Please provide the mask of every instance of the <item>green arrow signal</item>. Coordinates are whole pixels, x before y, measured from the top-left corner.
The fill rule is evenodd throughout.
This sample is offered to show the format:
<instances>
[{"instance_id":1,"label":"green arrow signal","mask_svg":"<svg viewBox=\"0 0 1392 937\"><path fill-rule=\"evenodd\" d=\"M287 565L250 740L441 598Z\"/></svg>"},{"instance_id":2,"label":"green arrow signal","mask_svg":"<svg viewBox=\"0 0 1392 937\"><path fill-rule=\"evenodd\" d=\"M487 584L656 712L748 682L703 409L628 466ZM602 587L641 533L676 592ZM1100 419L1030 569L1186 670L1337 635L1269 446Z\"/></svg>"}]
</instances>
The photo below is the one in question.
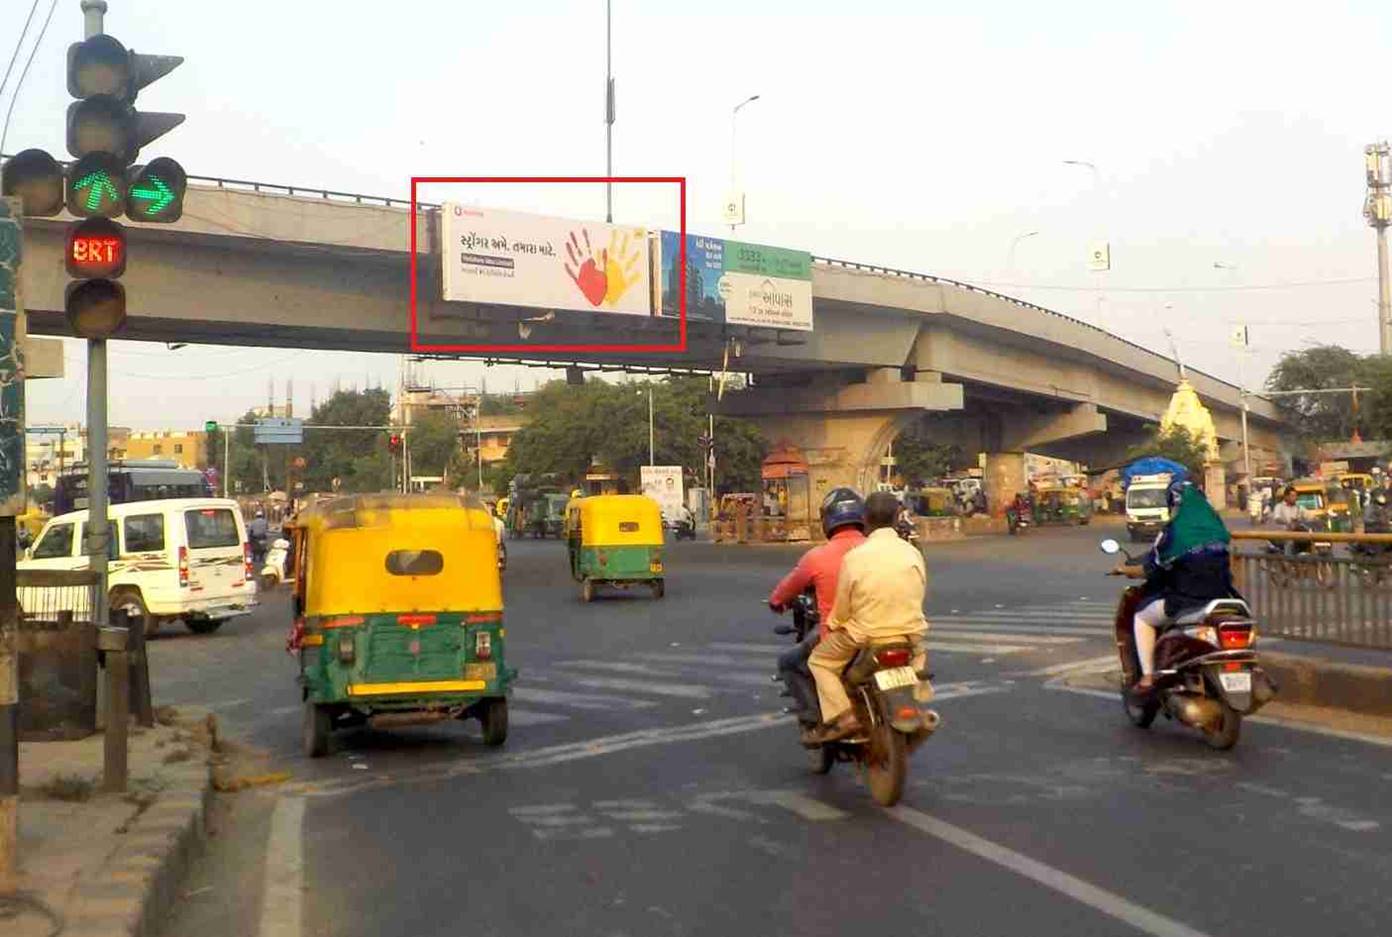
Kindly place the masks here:
<instances>
[{"instance_id":1,"label":"green arrow signal","mask_svg":"<svg viewBox=\"0 0 1392 937\"><path fill-rule=\"evenodd\" d=\"M163 179L157 176L148 176L147 181L153 188L138 186L131 188L128 193L130 197L149 200L153 203L145 211L149 214L156 214L162 211L174 201L175 196L173 192Z\"/></svg>"},{"instance_id":2,"label":"green arrow signal","mask_svg":"<svg viewBox=\"0 0 1392 937\"><path fill-rule=\"evenodd\" d=\"M96 211L102 206L104 193L109 193L109 197L113 200L119 200L119 192L107 172L100 170L94 170L79 178L74 185L77 190L87 189L86 206L89 211Z\"/></svg>"}]
</instances>

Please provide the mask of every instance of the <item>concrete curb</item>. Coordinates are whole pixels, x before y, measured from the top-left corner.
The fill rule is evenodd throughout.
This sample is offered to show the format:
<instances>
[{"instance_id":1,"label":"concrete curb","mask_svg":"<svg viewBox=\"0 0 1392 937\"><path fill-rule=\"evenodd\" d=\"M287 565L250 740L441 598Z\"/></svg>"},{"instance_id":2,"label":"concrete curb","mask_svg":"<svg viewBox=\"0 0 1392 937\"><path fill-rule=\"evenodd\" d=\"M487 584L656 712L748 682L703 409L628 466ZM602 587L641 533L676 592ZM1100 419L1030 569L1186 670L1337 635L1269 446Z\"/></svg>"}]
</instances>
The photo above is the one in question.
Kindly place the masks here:
<instances>
[{"instance_id":1,"label":"concrete curb","mask_svg":"<svg viewBox=\"0 0 1392 937\"><path fill-rule=\"evenodd\" d=\"M1262 665L1278 684L1277 700L1289 703L1341 709L1373 716L1392 716L1392 669L1341 663L1322 659L1268 652L1260 654Z\"/></svg>"},{"instance_id":2,"label":"concrete curb","mask_svg":"<svg viewBox=\"0 0 1392 937\"><path fill-rule=\"evenodd\" d=\"M152 937L180 895L180 888L192 861L200 852L205 833L207 809L212 790L210 766L205 762L170 766L166 776L169 782L149 807L132 821L120 844L107 859L104 879L79 884L66 915L65 937Z\"/></svg>"}]
</instances>

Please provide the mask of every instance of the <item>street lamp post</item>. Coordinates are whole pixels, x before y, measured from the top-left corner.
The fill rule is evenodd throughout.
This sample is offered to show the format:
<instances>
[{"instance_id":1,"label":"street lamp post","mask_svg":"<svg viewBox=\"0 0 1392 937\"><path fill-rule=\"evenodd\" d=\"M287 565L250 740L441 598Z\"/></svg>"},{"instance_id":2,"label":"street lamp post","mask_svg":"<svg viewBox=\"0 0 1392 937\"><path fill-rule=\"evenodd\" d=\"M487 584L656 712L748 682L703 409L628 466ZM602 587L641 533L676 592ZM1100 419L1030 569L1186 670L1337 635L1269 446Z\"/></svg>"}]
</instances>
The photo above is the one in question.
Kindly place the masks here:
<instances>
[{"instance_id":1,"label":"street lamp post","mask_svg":"<svg viewBox=\"0 0 1392 937\"><path fill-rule=\"evenodd\" d=\"M612 130L615 117L615 88L612 73L612 0L606 0L606 75L605 98L606 150L606 177L613 177L612 156ZM612 181L606 180L606 223L613 223L612 207Z\"/></svg>"},{"instance_id":2,"label":"street lamp post","mask_svg":"<svg viewBox=\"0 0 1392 937\"><path fill-rule=\"evenodd\" d=\"M743 196L737 192L737 124L736 119L739 111L747 105L759 99L760 95L756 94L748 97L733 107L731 119L731 153L730 190L732 198L738 196L740 200L740 221L743 222ZM730 227L733 234L737 224L732 220Z\"/></svg>"},{"instance_id":3,"label":"street lamp post","mask_svg":"<svg viewBox=\"0 0 1392 937\"><path fill-rule=\"evenodd\" d=\"M1389 259L1386 228L1392 223L1392 150L1387 141L1365 147L1366 174L1368 193L1364 211L1367 222L1375 229L1379 280L1379 330L1380 352L1384 355L1392 354L1392 280L1389 276Z\"/></svg>"}]
</instances>

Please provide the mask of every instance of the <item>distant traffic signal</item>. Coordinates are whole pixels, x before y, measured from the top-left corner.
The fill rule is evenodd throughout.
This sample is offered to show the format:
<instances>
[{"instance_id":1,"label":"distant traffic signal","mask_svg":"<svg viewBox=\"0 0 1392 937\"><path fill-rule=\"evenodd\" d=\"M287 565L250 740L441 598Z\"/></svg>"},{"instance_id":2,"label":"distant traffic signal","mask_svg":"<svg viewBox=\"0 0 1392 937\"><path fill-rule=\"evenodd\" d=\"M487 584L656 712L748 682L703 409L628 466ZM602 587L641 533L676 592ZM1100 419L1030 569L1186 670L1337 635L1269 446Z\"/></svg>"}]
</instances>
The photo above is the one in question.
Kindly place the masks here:
<instances>
[{"instance_id":1,"label":"distant traffic signal","mask_svg":"<svg viewBox=\"0 0 1392 937\"><path fill-rule=\"evenodd\" d=\"M388 448L391 453L395 454L400 452L402 448L402 435L393 433L388 437Z\"/></svg>"},{"instance_id":2,"label":"distant traffic signal","mask_svg":"<svg viewBox=\"0 0 1392 937\"><path fill-rule=\"evenodd\" d=\"M24 215L34 217L48 217L58 214L64 206L64 176L62 167L49 153L40 149L27 149L5 162L0 169L0 194L21 198L21 210Z\"/></svg>"}]
</instances>

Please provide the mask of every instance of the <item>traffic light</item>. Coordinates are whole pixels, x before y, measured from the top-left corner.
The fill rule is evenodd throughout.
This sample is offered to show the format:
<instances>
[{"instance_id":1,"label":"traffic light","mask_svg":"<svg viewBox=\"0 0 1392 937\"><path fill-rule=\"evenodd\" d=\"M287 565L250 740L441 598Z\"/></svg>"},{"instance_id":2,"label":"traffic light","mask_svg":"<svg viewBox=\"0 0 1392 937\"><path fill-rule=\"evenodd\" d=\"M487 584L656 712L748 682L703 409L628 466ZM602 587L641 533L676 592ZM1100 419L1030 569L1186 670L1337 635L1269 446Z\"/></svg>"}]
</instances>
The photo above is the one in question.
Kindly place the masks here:
<instances>
[{"instance_id":1,"label":"traffic light","mask_svg":"<svg viewBox=\"0 0 1392 937\"><path fill-rule=\"evenodd\" d=\"M0 195L20 197L23 215L34 217L48 217L58 214L64 206L64 176L62 167L49 153L40 149L27 149L5 162L0 171Z\"/></svg>"},{"instance_id":2,"label":"traffic light","mask_svg":"<svg viewBox=\"0 0 1392 937\"><path fill-rule=\"evenodd\" d=\"M207 420L205 423L205 434L212 434L218 431L219 427L218 421L214 420Z\"/></svg>"},{"instance_id":3,"label":"traffic light","mask_svg":"<svg viewBox=\"0 0 1392 937\"><path fill-rule=\"evenodd\" d=\"M65 264L68 274L77 279L66 288L65 313L74 333L85 338L106 338L119 329L126 317L126 291L117 281L125 269L127 257L125 229L112 219L124 214L139 222L171 222L180 218L186 181L184 170L173 159L159 158L133 172L129 169L143 147L183 122L184 114L139 112L133 107L138 92L182 63L182 57L143 55L128 50L116 38L100 33L68 47L67 86L75 101L67 108L66 145L74 160L67 170L66 207L70 213L85 220L69 226ZM32 157L29 172L39 177L42 160ZM36 199L45 208L44 198Z\"/></svg>"},{"instance_id":4,"label":"traffic light","mask_svg":"<svg viewBox=\"0 0 1392 937\"><path fill-rule=\"evenodd\" d=\"M388 443L388 448L391 453L396 454L400 452L402 448L402 438L400 434L393 433L389 436Z\"/></svg>"}]
</instances>

